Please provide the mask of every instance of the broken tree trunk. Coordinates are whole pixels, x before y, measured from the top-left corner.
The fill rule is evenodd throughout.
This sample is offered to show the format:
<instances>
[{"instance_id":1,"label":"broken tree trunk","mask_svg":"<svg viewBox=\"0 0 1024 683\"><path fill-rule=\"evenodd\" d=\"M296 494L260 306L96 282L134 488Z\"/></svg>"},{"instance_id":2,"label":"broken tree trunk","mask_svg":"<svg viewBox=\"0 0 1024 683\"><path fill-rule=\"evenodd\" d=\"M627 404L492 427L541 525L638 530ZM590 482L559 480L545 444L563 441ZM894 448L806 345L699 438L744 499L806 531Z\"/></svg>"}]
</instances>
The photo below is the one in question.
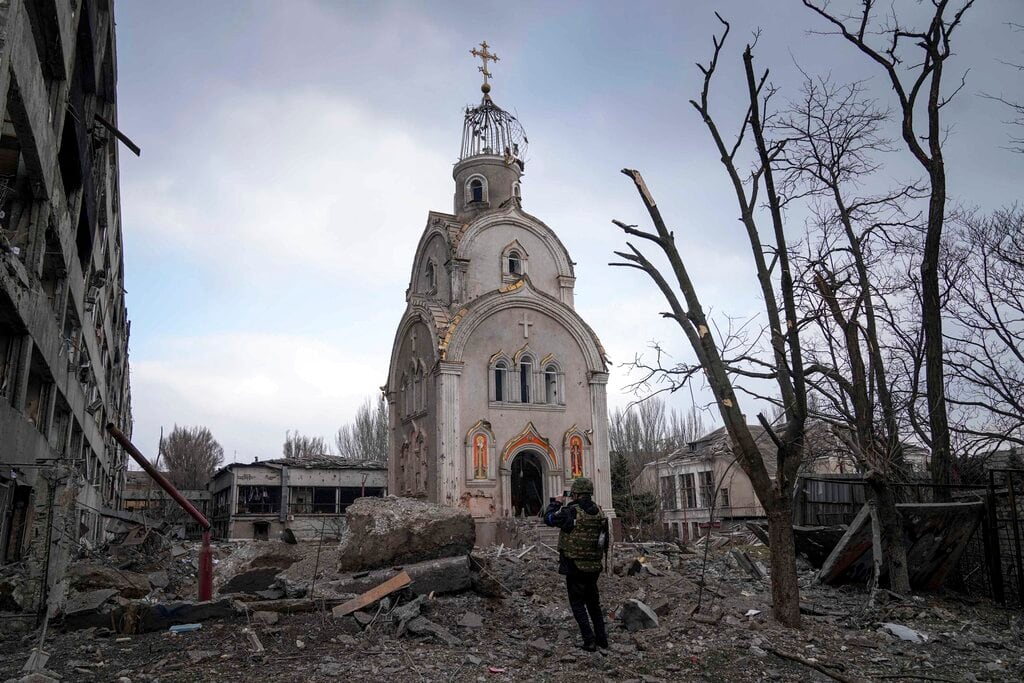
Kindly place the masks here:
<instances>
[{"instance_id":1,"label":"broken tree trunk","mask_svg":"<svg viewBox=\"0 0 1024 683\"><path fill-rule=\"evenodd\" d=\"M770 560L773 613L776 619L785 625L798 626L800 622L799 607L799 588L796 571L795 542L792 521L792 513L789 505L781 505L768 512L769 535L772 540Z\"/></svg>"}]
</instances>

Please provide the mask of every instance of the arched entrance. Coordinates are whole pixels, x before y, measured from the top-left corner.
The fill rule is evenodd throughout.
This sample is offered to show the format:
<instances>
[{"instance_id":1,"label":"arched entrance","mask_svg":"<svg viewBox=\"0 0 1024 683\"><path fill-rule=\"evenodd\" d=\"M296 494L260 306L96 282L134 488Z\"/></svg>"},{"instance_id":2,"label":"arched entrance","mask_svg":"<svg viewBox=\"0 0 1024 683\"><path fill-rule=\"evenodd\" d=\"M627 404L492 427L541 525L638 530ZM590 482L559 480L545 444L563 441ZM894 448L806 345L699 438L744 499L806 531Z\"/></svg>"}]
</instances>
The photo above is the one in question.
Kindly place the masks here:
<instances>
[{"instance_id":1,"label":"arched entrance","mask_svg":"<svg viewBox=\"0 0 1024 683\"><path fill-rule=\"evenodd\" d=\"M538 516L544 508L544 467L542 458L537 452L530 450L523 450L513 458L510 469L511 473L510 491L511 495L512 512L515 517Z\"/></svg>"}]
</instances>

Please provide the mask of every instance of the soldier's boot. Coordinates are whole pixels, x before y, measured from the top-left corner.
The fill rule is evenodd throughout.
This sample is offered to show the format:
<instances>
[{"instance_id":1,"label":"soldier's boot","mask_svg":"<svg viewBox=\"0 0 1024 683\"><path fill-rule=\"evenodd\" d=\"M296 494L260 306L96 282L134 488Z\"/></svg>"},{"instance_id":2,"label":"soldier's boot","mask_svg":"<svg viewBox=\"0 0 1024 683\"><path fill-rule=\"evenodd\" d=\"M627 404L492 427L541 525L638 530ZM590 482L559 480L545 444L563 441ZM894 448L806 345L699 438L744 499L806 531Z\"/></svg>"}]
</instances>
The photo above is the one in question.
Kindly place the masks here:
<instances>
[{"instance_id":1,"label":"soldier's boot","mask_svg":"<svg viewBox=\"0 0 1024 683\"><path fill-rule=\"evenodd\" d=\"M598 648L595 643L595 634L592 628L588 614L587 608L583 603L576 605L571 605L571 610L580 630L583 642L583 649L587 651L594 651Z\"/></svg>"}]
</instances>

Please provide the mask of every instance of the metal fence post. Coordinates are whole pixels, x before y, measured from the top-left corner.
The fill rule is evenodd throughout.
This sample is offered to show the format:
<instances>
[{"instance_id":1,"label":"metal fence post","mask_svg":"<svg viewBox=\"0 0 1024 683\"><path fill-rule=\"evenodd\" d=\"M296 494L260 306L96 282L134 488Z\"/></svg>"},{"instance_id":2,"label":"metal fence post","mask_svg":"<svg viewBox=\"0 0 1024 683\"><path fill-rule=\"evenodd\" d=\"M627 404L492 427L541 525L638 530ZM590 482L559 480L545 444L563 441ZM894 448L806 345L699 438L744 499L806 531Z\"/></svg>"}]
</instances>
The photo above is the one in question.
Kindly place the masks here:
<instances>
[{"instance_id":1,"label":"metal fence post","mask_svg":"<svg viewBox=\"0 0 1024 683\"><path fill-rule=\"evenodd\" d=\"M1016 592L1019 603L1024 604L1024 568L1022 564L1021 541L1017 507L1015 497L1015 472L1007 471L1006 476L1008 492L1008 496L1011 512L1011 519L1014 537L1014 544L1015 556L1014 558L1017 582L1016 587Z\"/></svg>"},{"instance_id":2,"label":"metal fence post","mask_svg":"<svg viewBox=\"0 0 1024 683\"><path fill-rule=\"evenodd\" d=\"M988 488L985 499L986 507L986 514L983 518L983 541L992 590L992 598L1000 603L1005 604L1005 594L1002 573L1001 554L999 546L999 540L997 510L997 501L994 489L994 473L990 470Z\"/></svg>"}]
</instances>

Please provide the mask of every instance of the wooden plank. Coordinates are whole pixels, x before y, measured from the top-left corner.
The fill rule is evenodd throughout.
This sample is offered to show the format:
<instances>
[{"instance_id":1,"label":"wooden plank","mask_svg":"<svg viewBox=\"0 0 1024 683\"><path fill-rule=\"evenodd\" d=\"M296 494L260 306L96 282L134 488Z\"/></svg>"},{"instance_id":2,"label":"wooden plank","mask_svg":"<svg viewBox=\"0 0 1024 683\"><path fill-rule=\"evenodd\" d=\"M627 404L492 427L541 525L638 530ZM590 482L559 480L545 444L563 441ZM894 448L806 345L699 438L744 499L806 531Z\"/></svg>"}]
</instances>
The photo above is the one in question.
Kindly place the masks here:
<instances>
[{"instance_id":1,"label":"wooden plank","mask_svg":"<svg viewBox=\"0 0 1024 683\"><path fill-rule=\"evenodd\" d=\"M406 571L402 572L372 589L333 609L332 612L335 617L345 616L357 611L410 584L411 579Z\"/></svg>"}]
</instances>

